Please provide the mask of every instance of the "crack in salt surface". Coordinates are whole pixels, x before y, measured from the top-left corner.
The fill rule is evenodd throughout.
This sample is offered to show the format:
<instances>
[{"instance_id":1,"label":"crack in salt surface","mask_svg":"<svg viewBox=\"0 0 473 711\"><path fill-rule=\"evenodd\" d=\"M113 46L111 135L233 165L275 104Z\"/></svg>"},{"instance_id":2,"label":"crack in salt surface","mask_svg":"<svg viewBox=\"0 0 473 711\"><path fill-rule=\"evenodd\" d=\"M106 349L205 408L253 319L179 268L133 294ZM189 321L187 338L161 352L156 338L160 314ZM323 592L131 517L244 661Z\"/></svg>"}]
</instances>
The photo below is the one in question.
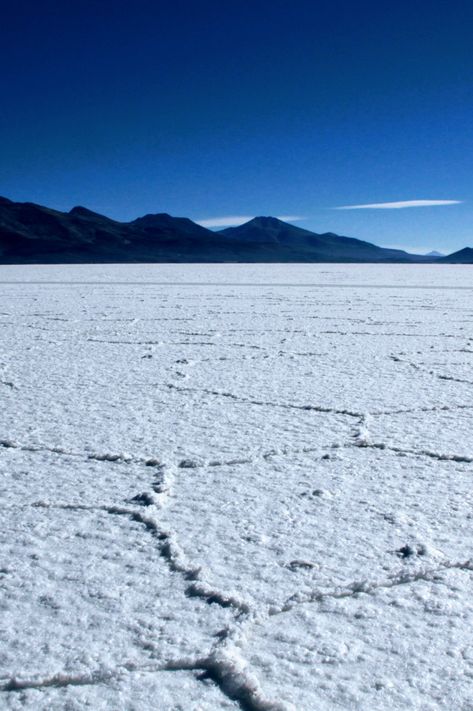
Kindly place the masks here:
<instances>
[{"instance_id":1,"label":"crack in salt surface","mask_svg":"<svg viewBox=\"0 0 473 711\"><path fill-rule=\"evenodd\" d=\"M44 677L37 675L30 677L13 676L9 678L0 680L0 691L9 692L16 692L30 689L61 688L72 686L97 685L107 683L112 680L118 680L127 674L140 673L154 673L193 670L202 668L194 665L189 661L171 661L160 664L152 664L138 665L132 662L122 664L112 669L99 669L78 674L69 674L61 672L50 676Z\"/></svg>"},{"instance_id":2,"label":"crack in salt surface","mask_svg":"<svg viewBox=\"0 0 473 711\"><path fill-rule=\"evenodd\" d=\"M287 612L302 604L320 602L328 598L340 599L354 596L360 593L372 594L381 589L388 589L420 581L433 582L443 572L450 570L473 571L473 559L463 561L446 561L440 564L435 568L426 568L416 571L395 573L382 580L376 581L363 580L353 582L346 586L327 591L321 590L314 590L308 593L295 593L279 608L272 607L268 615L273 616Z\"/></svg>"},{"instance_id":3,"label":"crack in salt surface","mask_svg":"<svg viewBox=\"0 0 473 711\"><path fill-rule=\"evenodd\" d=\"M142 671L146 669L134 668L130 665L125 664L114 670L98 670L81 674L72 674L60 673L47 677L41 677L23 678L15 676L1 682L0 690L6 692L16 692L30 689L61 688L71 686L81 686L102 684L114 679L120 678L125 672ZM162 671L160 667L153 671Z\"/></svg>"},{"instance_id":4,"label":"crack in salt surface","mask_svg":"<svg viewBox=\"0 0 473 711\"><path fill-rule=\"evenodd\" d=\"M458 334L444 334L440 333L434 334L408 333L386 332L366 332L346 331L326 330L324 331L319 331L320 334L329 335L377 336L387 336L404 337L427 338L458 338Z\"/></svg>"},{"instance_id":5,"label":"crack in salt surface","mask_svg":"<svg viewBox=\"0 0 473 711\"><path fill-rule=\"evenodd\" d=\"M473 463L473 456L453 454L440 453L429 450L403 448L390 445L380 442L376 442L362 441L358 440L351 445L363 448L370 448L380 450L385 450L400 454L404 454L435 459L439 461L451 461L459 463Z\"/></svg>"},{"instance_id":6,"label":"crack in salt surface","mask_svg":"<svg viewBox=\"0 0 473 711\"><path fill-rule=\"evenodd\" d=\"M473 386L473 381L453 376L446 375L439 373L434 370L409 360L405 359L395 356L390 356L391 360L403 363L411 367L416 370L433 376L440 380L456 382Z\"/></svg>"},{"instance_id":7,"label":"crack in salt surface","mask_svg":"<svg viewBox=\"0 0 473 711\"><path fill-rule=\"evenodd\" d=\"M473 405L467 404L458 404L456 405L421 406L412 408L389 410L374 410L370 411L370 415L373 417L380 415L387 415L410 414L428 412L436 412L449 411L473 409Z\"/></svg>"},{"instance_id":8,"label":"crack in salt surface","mask_svg":"<svg viewBox=\"0 0 473 711\"><path fill-rule=\"evenodd\" d=\"M450 454L441 453L426 449L417 449L401 447L387 444L383 442L373 442L369 428L369 423L372 416L369 412L360 419L360 427L354 434L353 442L343 445L377 450L394 452L395 454L409 455L420 457L426 457L440 461L451 461L459 463L473 463L473 457L468 455Z\"/></svg>"},{"instance_id":9,"label":"crack in salt surface","mask_svg":"<svg viewBox=\"0 0 473 711\"><path fill-rule=\"evenodd\" d=\"M204 388L192 388L182 387L169 383L165 387L183 393L194 392L192 393L211 395L231 399L235 401L261 406L275 407L292 410L313 411L328 414L336 414L345 415L356 418L362 417L362 413L352 411L345 409L339 409L314 405L303 405L287 403L277 403L269 401L263 401L242 397L229 392L213 390Z\"/></svg>"},{"instance_id":10,"label":"crack in salt surface","mask_svg":"<svg viewBox=\"0 0 473 711\"><path fill-rule=\"evenodd\" d=\"M158 459L151 457L141 457L133 455L127 453L95 452L69 450L62 447L45 445L41 444L35 445L34 444L28 445L9 439L0 439L0 448L9 449L16 449L27 452L34 453L48 452L57 455L84 459L85 460L123 464L135 463L158 467L162 466Z\"/></svg>"},{"instance_id":11,"label":"crack in salt surface","mask_svg":"<svg viewBox=\"0 0 473 711\"><path fill-rule=\"evenodd\" d=\"M179 468L189 468L193 469L204 468L212 468L243 465L256 463L270 460L276 457L288 457L311 453L320 452L320 456L316 457L311 461L327 460L331 458L330 451L352 446L352 443L347 444L334 443L323 446L317 447L288 448L274 449L263 452L252 457L237 456L228 460L213 459L200 461L187 458L182 460L179 464Z\"/></svg>"},{"instance_id":12,"label":"crack in salt surface","mask_svg":"<svg viewBox=\"0 0 473 711\"><path fill-rule=\"evenodd\" d=\"M199 598L210 604L215 603L223 607L231 607L239 612L249 613L251 608L249 603L236 595L218 590L207 584L204 578L202 568L191 563L178 543L174 533L160 526L158 518L151 513L144 513L137 509L127 507L113 506L108 509L108 513L130 517L133 521L143 524L148 531L158 540L160 553L172 571L182 574L185 580L190 582L186 589L186 595ZM158 508L163 505L157 501L154 508ZM161 496L166 497L169 492L165 492Z\"/></svg>"},{"instance_id":13,"label":"crack in salt surface","mask_svg":"<svg viewBox=\"0 0 473 711\"><path fill-rule=\"evenodd\" d=\"M214 682L223 694L228 698L237 702L243 711L291 711L290 706L265 698L257 680L247 669L247 664L234 650L231 654L225 647L226 640L222 640L208 656L192 659L170 660L161 664L137 665L133 663L125 663L113 669L100 669L80 674L59 673L46 677L35 676L27 678L15 676L0 681L0 692L19 692L31 689L64 688L71 686L92 686L104 684L124 678L127 674L150 674L185 671L193 673L200 672L199 679L204 681L208 679Z\"/></svg>"},{"instance_id":14,"label":"crack in salt surface","mask_svg":"<svg viewBox=\"0 0 473 711\"><path fill-rule=\"evenodd\" d=\"M473 385L473 381L468 380L451 376L440 374L433 371L429 371L430 373L436 377L441 380L451 381L463 384L472 385Z\"/></svg>"},{"instance_id":15,"label":"crack in salt surface","mask_svg":"<svg viewBox=\"0 0 473 711\"><path fill-rule=\"evenodd\" d=\"M100 339L88 338L87 342L110 344L129 345L145 345L168 346L182 345L201 346L214 346L218 344L216 342L192 341L152 341L150 340L138 341L108 340Z\"/></svg>"},{"instance_id":16,"label":"crack in salt surface","mask_svg":"<svg viewBox=\"0 0 473 711\"><path fill-rule=\"evenodd\" d=\"M101 511L109 513L113 506L112 504L108 505L105 504L101 505L89 505L76 503L58 502L51 502L44 500L38 500L33 502L24 504L14 504L2 506L0 507L4 510L14 510L32 508L36 508L78 511Z\"/></svg>"},{"instance_id":17,"label":"crack in salt surface","mask_svg":"<svg viewBox=\"0 0 473 711\"><path fill-rule=\"evenodd\" d=\"M293 409L305 411L313 411L328 414L334 414L343 415L354 418L364 418L366 413L356 411L345 408L340 408L317 405L306 405L290 403L281 403L266 401L255 400L243 397L229 392L200 388L184 387L169 383L165 385L169 389L184 393L188 392L193 393L198 393L227 398L239 402L262 406L277 407L285 409ZM370 416L385 415L408 414L418 412L425 412L448 411L460 409L473 409L473 405L469 404L458 404L460 405L422 406L411 408L406 408L370 411Z\"/></svg>"}]
</instances>

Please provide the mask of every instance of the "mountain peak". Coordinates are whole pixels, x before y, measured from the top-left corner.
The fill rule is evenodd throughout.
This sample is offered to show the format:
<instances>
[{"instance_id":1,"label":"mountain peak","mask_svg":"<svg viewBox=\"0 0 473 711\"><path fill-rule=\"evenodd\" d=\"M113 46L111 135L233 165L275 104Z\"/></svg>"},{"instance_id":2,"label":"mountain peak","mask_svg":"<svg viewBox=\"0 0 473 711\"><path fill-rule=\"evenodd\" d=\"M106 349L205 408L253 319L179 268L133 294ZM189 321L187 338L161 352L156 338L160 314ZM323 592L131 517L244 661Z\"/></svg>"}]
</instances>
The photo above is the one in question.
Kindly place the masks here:
<instances>
[{"instance_id":1,"label":"mountain peak","mask_svg":"<svg viewBox=\"0 0 473 711\"><path fill-rule=\"evenodd\" d=\"M97 217L98 213L94 212L89 209L82 206L74 206L69 212L70 215L75 215L89 217Z\"/></svg>"},{"instance_id":2,"label":"mountain peak","mask_svg":"<svg viewBox=\"0 0 473 711\"><path fill-rule=\"evenodd\" d=\"M275 225L281 223L286 224L281 220L275 217L271 216L257 216L250 220L248 224L253 223L264 225Z\"/></svg>"},{"instance_id":3,"label":"mountain peak","mask_svg":"<svg viewBox=\"0 0 473 711\"><path fill-rule=\"evenodd\" d=\"M257 216L240 226L243 227L249 227L267 230L272 230L291 229L296 227L296 226L284 221L279 218L272 216Z\"/></svg>"},{"instance_id":4,"label":"mountain peak","mask_svg":"<svg viewBox=\"0 0 473 711\"><path fill-rule=\"evenodd\" d=\"M72 217L81 218L85 221L92 224L94 223L102 225L105 224L119 224L114 220L91 210L82 206L74 206L67 214Z\"/></svg>"}]
</instances>

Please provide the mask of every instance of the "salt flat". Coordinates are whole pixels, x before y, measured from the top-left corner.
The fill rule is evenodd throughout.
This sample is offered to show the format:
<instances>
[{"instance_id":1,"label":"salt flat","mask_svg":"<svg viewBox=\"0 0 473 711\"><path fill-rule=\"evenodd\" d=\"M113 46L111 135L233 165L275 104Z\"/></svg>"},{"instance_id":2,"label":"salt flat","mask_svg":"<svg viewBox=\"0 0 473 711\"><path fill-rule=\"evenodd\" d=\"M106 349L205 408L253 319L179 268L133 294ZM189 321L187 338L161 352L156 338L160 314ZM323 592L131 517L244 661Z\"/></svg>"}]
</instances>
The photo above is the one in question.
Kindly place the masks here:
<instances>
[{"instance_id":1,"label":"salt flat","mask_svg":"<svg viewBox=\"0 0 473 711\"><path fill-rule=\"evenodd\" d=\"M1 709L209 710L400 710L473 709L473 529L473 284L471 267L428 265L129 265L0 267L0 473L2 480L0 683Z\"/></svg>"}]
</instances>

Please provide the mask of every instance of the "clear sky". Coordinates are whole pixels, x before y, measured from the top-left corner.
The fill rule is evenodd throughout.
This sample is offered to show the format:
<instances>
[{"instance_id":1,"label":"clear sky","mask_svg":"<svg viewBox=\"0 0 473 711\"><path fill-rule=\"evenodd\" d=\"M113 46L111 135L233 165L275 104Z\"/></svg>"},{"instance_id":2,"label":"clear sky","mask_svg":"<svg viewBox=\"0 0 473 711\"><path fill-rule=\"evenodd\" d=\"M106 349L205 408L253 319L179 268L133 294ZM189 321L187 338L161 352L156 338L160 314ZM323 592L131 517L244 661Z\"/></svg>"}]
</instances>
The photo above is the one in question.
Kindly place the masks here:
<instances>
[{"instance_id":1,"label":"clear sky","mask_svg":"<svg viewBox=\"0 0 473 711\"><path fill-rule=\"evenodd\" d=\"M18 0L2 4L0 30L0 194L15 200L29 200L66 210L79 203L117 219L130 219L148 212L167 212L201 221L260 215L287 216L308 229L351 235L385 245L421 250L438 249L450 251L473 243L473 0L364 1L360 0L100 0ZM336 207L422 200L461 201L453 204L335 210Z\"/></svg>"}]
</instances>

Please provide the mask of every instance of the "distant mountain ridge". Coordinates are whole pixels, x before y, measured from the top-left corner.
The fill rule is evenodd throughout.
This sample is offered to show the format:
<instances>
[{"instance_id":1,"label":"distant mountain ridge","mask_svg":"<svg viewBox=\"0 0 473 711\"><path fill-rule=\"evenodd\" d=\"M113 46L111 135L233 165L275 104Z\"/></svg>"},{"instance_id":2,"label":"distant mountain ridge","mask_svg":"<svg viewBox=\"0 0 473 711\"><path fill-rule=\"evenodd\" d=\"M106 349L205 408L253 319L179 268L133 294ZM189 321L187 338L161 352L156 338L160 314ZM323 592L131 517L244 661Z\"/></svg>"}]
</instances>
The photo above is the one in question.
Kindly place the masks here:
<instances>
[{"instance_id":1,"label":"distant mountain ridge","mask_svg":"<svg viewBox=\"0 0 473 711\"><path fill-rule=\"evenodd\" d=\"M264 247L269 255L290 251L291 255L300 257L292 261L306 261L308 255L313 255L317 258L309 261L328 262L338 261L347 262L367 262L390 261L408 262L415 261L426 261L425 257L410 254L401 250L383 248L364 241L331 233L318 234L284 222L274 217L257 217L242 225L224 229L219 233L245 244L259 245L260 248Z\"/></svg>"},{"instance_id":2,"label":"distant mountain ridge","mask_svg":"<svg viewBox=\"0 0 473 711\"><path fill-rule=\"evenodd\" d=\"M203 262L393 262L406 263L444 261L449 258L438 259L380 247L367 242L330 233L318 234L271 217L256 217L243 225L214 232L199 225L187 218L178 218L165 213L149 214L129 222L119 222L78 205L67 212L63 212L32 203L19 203L0 197L0 264L76 263Z\"/></svg>"}]
</instances>

